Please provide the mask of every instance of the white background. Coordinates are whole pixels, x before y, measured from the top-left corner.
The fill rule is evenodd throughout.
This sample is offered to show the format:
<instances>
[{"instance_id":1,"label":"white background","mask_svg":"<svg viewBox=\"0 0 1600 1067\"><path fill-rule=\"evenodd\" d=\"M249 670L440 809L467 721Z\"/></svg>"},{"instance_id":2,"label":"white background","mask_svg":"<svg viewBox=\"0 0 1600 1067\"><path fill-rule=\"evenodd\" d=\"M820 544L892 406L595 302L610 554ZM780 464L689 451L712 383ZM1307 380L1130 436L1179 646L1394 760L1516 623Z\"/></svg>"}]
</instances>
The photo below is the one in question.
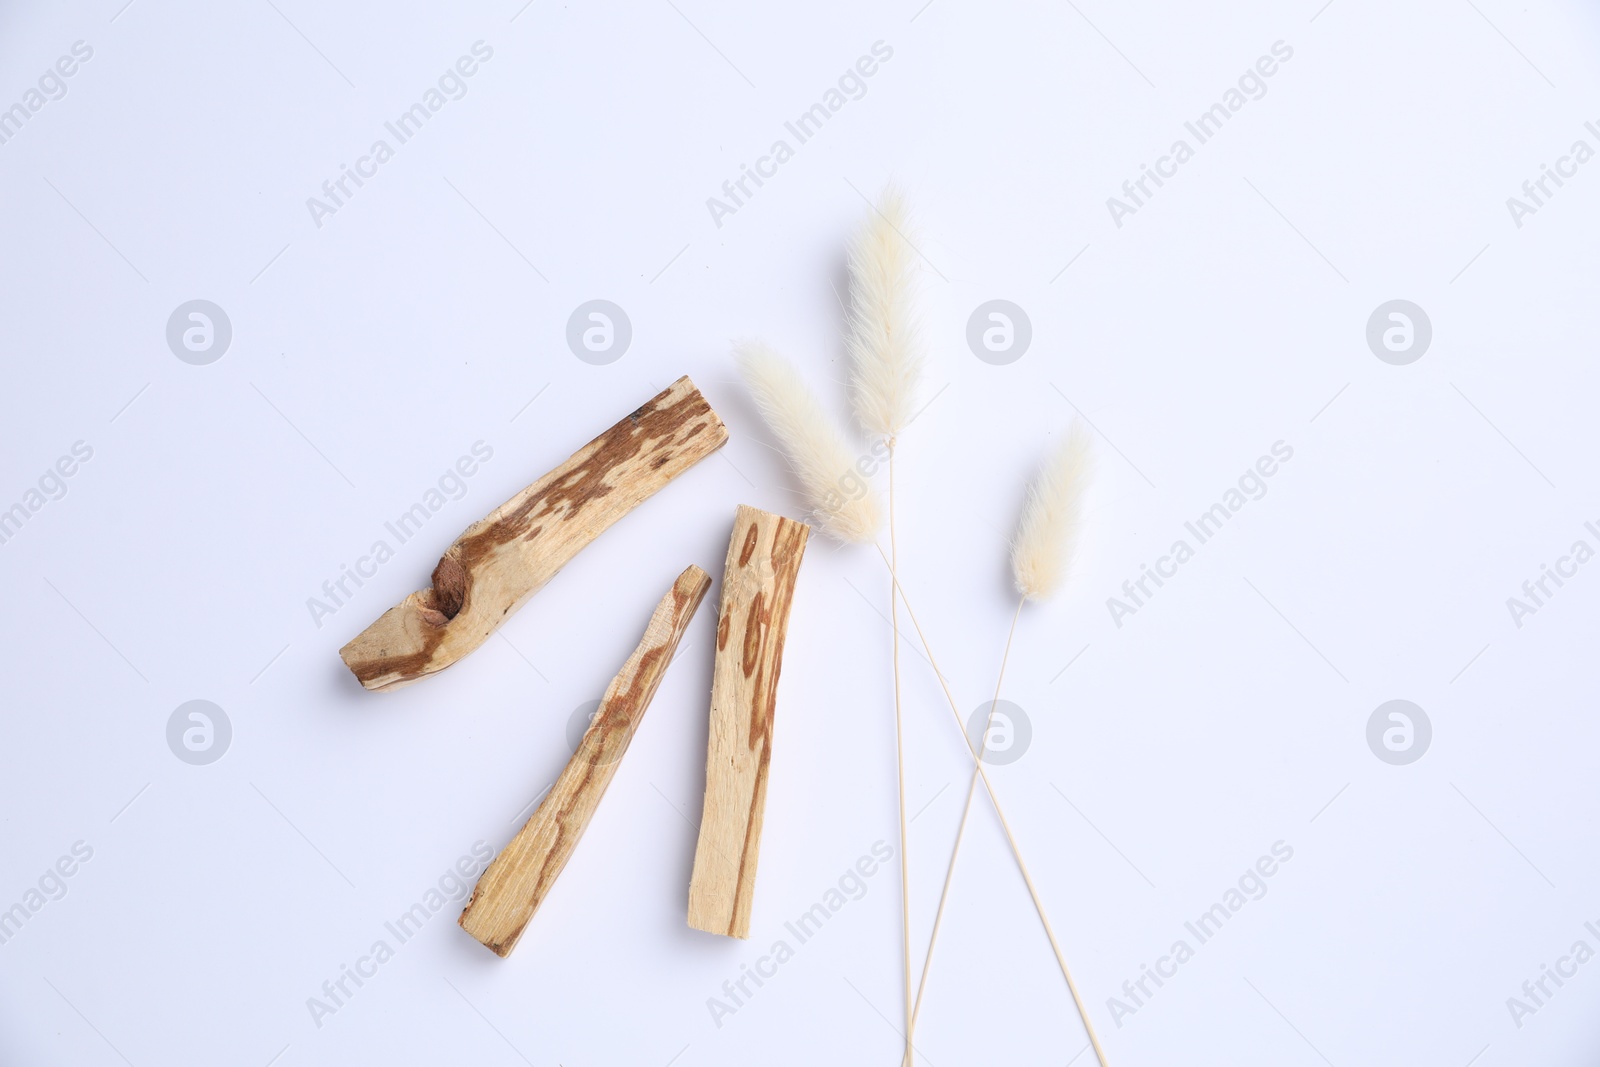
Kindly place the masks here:
<instances>
[{"instance_id":1,"label":"white background","mask_svg":"<svg viewBox=\"0 0 1600 1067\"><path fill-rule=\"evenodd\" d=\"M1598 924L1593 640L1600 567L1590 564L1518 628L1505 603L1600 519L1593 349L1600 163L1591 163L1518 228L1505 202L1600 119L1600 19L1585 5L1468 0L1270 4L802 4L780 13L721 3L385 5L110 3L8 6L0 18L0 106L10 106L80 39L94 56L0 151L0 301L7 369L0 505L10 507L80 439L94 456L0 551L6 704L0 909L18 902L78 840L94 855L0 950L0 1061L9 1064L784 1064L897 1062L902 1001L898 872L891 864L719 1028L707 1007L864 853L897 835L886 572L874 552L812 539L791 621L751 942L691 932L683 919L702 788L713 611L702 610L582 845L510 960L487 954L443 910L320 1027L306 1005L479 840L500 849L567 758L566 722L615 673L674 574L692 561L719 575L732 509L741 501L802 516L804 505L733 374L728 339L759 334L793 356L842 417L842 248L886 180L904 182L919 213L932 403L902 441L898 477L903 580L965 715L990 696L1012 601L1004 552L1028 476L1077 409L1097 428L1100 462L1080 568L1062 596L1024 612L1004 691L1032 721L1032 748L993 775L1113 1064L1581 1064L1600 1054L1600 963L1590 963L1517 1027L1506 1001ZM460 530L684 372L728 421L732 441L586 550L483 649L441 676L391 695L362 692L335 650L413 588ZM990 808L977 806L917 1034L924 1064L1093 1062L1079 1022ZM970 765L926 662L904 645L914 961L920 967ZM311 598L479 439L494 458L333 617L313 623ZM1135 615L1116 625L1105 604L1280 439L1294 458ZM1279 40L1294 56L1138 213L1115 225L1105 204ZM305 204L480 39L494 57L320 229ZM720 229L705 204L879 40L894 57ZM1294 859L1120 1027L1108 1004L1279 840ZM1433 345L1408 367L1381 363L1364 340L1368 315L1395 297L1417 302L1432 320ZM564 343L567 316L593 297L623 306L635 336L613 365L581 363ZM208 367L179 362L164 340L171 311L197 297L226 309L233 344ZM964 340L971 311L997 297L1024 307L1035 337L1016 363L980 363ZM1368 716L1397 697L1425 708L1434 736L1422 760L1391 767L1367 748ZM167 718L191 698L217 702L234 727L223 759L191 767L167 748Z\"/></svg>"}]
</instances>

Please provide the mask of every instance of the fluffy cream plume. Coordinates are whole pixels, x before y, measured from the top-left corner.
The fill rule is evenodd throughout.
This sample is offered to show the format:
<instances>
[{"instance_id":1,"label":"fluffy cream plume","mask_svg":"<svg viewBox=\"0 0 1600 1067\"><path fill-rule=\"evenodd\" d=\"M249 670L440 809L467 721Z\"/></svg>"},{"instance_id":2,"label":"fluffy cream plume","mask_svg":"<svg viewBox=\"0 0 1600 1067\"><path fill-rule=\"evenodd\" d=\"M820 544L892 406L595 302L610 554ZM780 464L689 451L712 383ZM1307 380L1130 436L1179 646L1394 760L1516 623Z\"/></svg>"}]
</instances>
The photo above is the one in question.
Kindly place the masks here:
<instances>
[{"instance_id":1,"label":"fluffy cream plume","mask_svg":"<svg viewBox=\"0 0 1600 1067\"><path fill-rule=\"evenodd\" d=\"M818 523L828 535L845 542L871 542L882 524L876 496L866 489L856 472L855 461L838 430L790 362L760 341L747 341L735 346L735 359L763 417L787 455Z\"/></svg>"},{"instance_id":2,"label":"fluffy cream plume","mask_svg":"<svg viewBox=\"0 0 1600 1067\"><path fill-rule=\"evenodd\" d=\"M1040 599L1054 594L1068 577L1080 532L1084 494L1092 472L1092 439L1081 423L1075 422L1062 442L1055 449L1032 484L1012 549L1012 569L1017 590L1025 599Z\"/></svg>"},{"instance_id":3,"label":"fluffy cream plume","mask_svg":"<svg viewBox=\"0 0 1600 1067\"><path fill-rule=\"evenodd\" d=\"M850 330L847 346L853 363L852 390L856 415L867 432L894 438L909 420L923 360L914 308L917 254L907 237L910 227L903 195L893 186L884 189L880 202L852 244L849 253L851 299Z\"/></svg>"}]
</instances>

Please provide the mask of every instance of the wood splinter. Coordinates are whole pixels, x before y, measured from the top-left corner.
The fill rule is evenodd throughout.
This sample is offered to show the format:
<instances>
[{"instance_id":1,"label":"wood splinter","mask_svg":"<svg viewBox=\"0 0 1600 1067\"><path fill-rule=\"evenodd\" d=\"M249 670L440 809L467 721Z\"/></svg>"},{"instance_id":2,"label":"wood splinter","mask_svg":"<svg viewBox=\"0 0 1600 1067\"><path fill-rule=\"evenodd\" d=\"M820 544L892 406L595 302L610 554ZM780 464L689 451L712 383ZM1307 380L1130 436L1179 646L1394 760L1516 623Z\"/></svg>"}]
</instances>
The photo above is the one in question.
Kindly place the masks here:
<instances>
[{"instance_id":1,"label":"wood splinter","mask_svg":"<svg viewBox=\"0 0 1600 1067\"><path fill-rule=\"evenodd\" d=\"M793 592L809 532L808 525L747 506L738 507L723 576L712 691L704 805L689 894L688 925L701 931L748 939L771 752L776 693Z\"/></svg>"},{"instance_id":2,"label":"wood splinter","mask_svg":"<svg viewBox=\"0 0 1600 1067\"><path fill-rule=\"evenodd\" d=\"M432 585L407 597L339 650L341 657L366 690L396 689L446 668L481 646L496 629L596 537L691 466L720 448L727 440L727 429L694 384L685 375L464 532L444 553L432 574Z\"/></svg>"},{"instance_id":3,"label":"wood splinter","mask_svg":"<svg viewBox=\"0 0 1600 1067\"><path fill-rule=\"evenodd\" d=\"M705 571L691 564L655 608L641 641L609 686L577 750L530 819L483 873L458 921L467 932L501 957L508 956L574 851L620 763L688 625L711 583Z\"/></svg>"}]
</instances>

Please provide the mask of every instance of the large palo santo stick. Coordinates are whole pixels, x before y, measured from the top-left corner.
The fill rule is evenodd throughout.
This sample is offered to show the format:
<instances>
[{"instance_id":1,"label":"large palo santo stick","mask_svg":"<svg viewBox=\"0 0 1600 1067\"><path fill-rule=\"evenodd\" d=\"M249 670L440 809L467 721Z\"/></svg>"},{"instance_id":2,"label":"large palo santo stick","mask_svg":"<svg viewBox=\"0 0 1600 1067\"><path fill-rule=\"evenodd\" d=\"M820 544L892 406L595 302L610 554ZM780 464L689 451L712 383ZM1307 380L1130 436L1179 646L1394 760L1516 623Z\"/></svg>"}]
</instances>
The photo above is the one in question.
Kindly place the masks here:
<instances>
[{"instance_id":1,"label":"large palo santo stick","mask_svg":"<svg viewBox=\"0 0 1600 1067\"><path fill-rule=\"evenodd\" d=\"M682 573L654 611L640 643L609 686L576 752L530 819L481 876L458 922L468 933L502 957L508 956L573 852L614 775L692 617L711 584L708 574L692 564Z\"/></svg>"},{"instance_id":2,"label":"large palo santo stick","mask_svg":"<svg viewBox=\"0 0 1600 1067\"><path fill-rule=\"evenodd\" d=\"M403 686L443 669L475 650L518 608L602 532L677 476L727 442L727 429L686 375L471 527L446 550L432 574L432 585L407 597L342 648L339 655L367 690L386 690Z\"/></svg>"},{"instance_id":3,"label":"large palo santo stick","mask_svg":"<svg viewBox=\"0 0 1600 1067\"><path fill-rule=\"evenodd\" d=\"M698 930L748 939L770 760L776 695L789 612L809 529L805 524L747 506L738 507L724 571L713 679L704 806L689 894L688 924Z\"/></svg>"}]
</instances>

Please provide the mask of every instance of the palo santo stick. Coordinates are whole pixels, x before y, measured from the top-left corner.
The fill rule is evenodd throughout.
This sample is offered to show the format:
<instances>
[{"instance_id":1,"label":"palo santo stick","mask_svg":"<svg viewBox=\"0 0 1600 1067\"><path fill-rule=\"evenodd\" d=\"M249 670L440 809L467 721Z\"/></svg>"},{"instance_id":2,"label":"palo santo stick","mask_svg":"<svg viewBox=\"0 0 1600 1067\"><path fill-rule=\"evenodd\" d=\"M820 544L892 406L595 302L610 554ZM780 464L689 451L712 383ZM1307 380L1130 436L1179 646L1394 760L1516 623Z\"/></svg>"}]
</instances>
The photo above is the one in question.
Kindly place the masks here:
<instances>
[{"instance_id":1,"label":"palo santo stick","mask_svg":"<svg viewBox=\"0 0 1600 1067\"><path fill-rule=\"evenodd\" d=\"M620 763L688 625L711 583L708 574L692 564L682 573L654 611L640 643L608 687L576 752L530 819L483 873L458 922L468 933L502 957L508 956L573 852Z\"/></svg>"},{"instance_id":2,"label":"palo santo stick","mask_svg":"<svg viewBox=\"0 0 1600 1067\"><path fill-rule=\"evenodd\" d=\"M698 930L748 939L770 760L776 695L789 612L809 529L807 525L745 505L737 509L723 580L713 680L704 806L689 894L688 924Z\"/></svg>"},{"instance_id":3,"label":"palo santo stick","mask_svg":"<svg viewBox=\"0 0 1600 1067\"><path fill-rule=\"evenodd\" d=\"M681 473L722 446L727 440L726 427L686 375L464 532L444 553L433 573L431 587L409 595L341 649L340 656L365 688L376 691L400 687L448 667L480 646L513 613L593 539Z\"/></svg>"}]
</instances>

